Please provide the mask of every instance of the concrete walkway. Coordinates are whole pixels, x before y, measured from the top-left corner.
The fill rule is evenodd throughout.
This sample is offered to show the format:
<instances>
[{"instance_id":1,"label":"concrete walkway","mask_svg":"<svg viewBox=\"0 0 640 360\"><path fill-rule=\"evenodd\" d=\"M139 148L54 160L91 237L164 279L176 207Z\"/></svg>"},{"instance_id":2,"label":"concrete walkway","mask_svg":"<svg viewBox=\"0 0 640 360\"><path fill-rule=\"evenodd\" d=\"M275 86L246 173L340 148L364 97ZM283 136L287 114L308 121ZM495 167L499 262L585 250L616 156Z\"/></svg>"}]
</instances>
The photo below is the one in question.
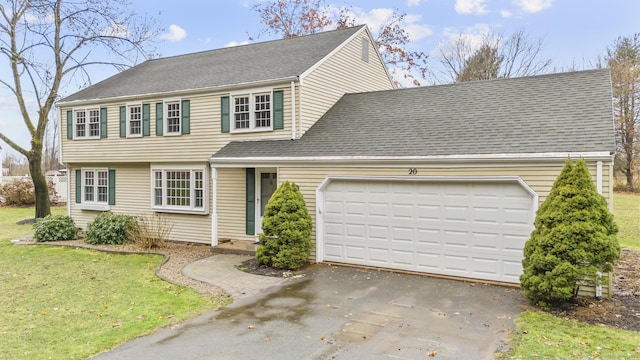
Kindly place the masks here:
<instances>
[{"instance_id":1,"label":"concrete walkway","mask_svg":"<svg viewBox=\"0 0 640 360\"><path fill-rule=\"evenodd\" d=\"M251 256L227 254L221 254L196 261L184 267L182 271L184 275L197 280L209 283L221 288L228 293L235 299L245 297L256 294L271 287L280 285L287 281L287 278L281 278L257 275L246 273L237 269L235 266L246 260L250 259Z\"/></svg>"}]
</instances>

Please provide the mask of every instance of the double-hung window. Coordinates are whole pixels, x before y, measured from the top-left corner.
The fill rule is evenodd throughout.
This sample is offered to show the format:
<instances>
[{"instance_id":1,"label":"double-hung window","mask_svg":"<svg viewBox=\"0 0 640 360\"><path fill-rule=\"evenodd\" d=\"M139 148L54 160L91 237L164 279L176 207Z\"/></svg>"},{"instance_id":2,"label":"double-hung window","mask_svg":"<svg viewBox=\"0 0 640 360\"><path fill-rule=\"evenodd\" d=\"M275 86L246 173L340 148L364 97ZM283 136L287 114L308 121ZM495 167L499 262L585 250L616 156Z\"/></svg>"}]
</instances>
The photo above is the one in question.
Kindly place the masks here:
<instances>
[{"instance_id":1,"label":"double-hung window","mask_svg":"<svg viewBox=\"0 0 640 360\"><path fill-rule=\"evenodd\" d=\"M91 210L109 210L110 200L110 191L113 191L115 184L110 184L111 181L115 181L113 173L110 177L109 169L78 169L76 175L76 203L79 204L79 208Z\"/></svg>"},{"instance_id":2,"label":"double-hung window","mask_svg":"<svg viewBox=\"0 0 640 360\"><path fill-rule=\"evenodd\" d=\"M74 138L100 138L100 132L101 128L100 119L100 109L96 108L94 109L79 109L74 111Z\"/></svg>"},{"instance_id":3,"label":"double-hung window","mask_svg":"<svg viewBox=\"0 0 640 360\"><path fill-rule=\"evenodd\" d=\"M166 111L165 134L170 135L177 135L181 134L181 116L180 101L165 102Z\"/></svg>"},{"instance_id":4,"label":"double-hung window","mask_svg":"<svg viewBox=\"0 0 640 360\"><path fill-rule=\"evenodd\" d=\"M240 94L232 96L232 131L249 131L272 130L273 126L272 122L273 116L272 96L271 92L260 92L262 93Z\"/></svg>"},{"instance_id":5,"label":"double-hung window","mask_svg":"<svg viewBox=\"0 0 640 360\"><path fill-rule=\"evenodd\" d=\"M156 168L152 168L152 208L157 211L180 212L207 213L207 188L208 184L204 168L194 169Z\"/></svg>"},{"instance_id":6,"label":"double-hung window","mask_svg":"<svg viewBox=\"0 0 640 360\"><path fill-rule=\"evenodd\" d=\"M131 137L142 136L142 105L131 105L127 107L127 136Z\"/></svg>"}]
</instances>

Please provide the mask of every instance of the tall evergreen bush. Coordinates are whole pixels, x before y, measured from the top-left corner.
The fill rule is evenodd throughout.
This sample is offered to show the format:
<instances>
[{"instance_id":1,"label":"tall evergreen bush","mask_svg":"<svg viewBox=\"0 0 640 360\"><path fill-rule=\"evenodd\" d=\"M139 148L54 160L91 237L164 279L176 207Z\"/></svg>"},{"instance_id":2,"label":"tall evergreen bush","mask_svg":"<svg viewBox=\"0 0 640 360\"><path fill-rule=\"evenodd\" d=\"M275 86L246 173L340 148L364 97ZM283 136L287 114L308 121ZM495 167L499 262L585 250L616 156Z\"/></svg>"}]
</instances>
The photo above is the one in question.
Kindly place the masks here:
<instances>
[{"instance_id":1,"label":"tall evergreen bush","mask_svg":"<svg viewBox=\"0 0 640 360\"><path fill-rule=\"evenodd\" d=\"M286 181L276 190L268 202L262 224L263 233L259 235L260 243L256 251L256 258L260 263L282 269L297 270L306 263L312 248L310 237L312 228L312 222L302 195L297 186L293 183Z\"/></svg>"},{"instance_id":2,"label":"tall evergreen bush","mask_svg":"<svg viewBox=\"0 0 640 360\"><path fill-rule=\"evenodd\" d=\"M580 159L574 166L569 158L554 184L548 196L538 210L534 224L535 228L524 247L523 273L520 278L522 288L525 295L532 303L546 307L555 303L572 299L577 295L578 283L579 279L596 279L596 272L611 271L613 262L620 256L620 248L616 236L618 229L608 208L605 198L598 194L584 159Z\"/></svg>"}]
</instances>

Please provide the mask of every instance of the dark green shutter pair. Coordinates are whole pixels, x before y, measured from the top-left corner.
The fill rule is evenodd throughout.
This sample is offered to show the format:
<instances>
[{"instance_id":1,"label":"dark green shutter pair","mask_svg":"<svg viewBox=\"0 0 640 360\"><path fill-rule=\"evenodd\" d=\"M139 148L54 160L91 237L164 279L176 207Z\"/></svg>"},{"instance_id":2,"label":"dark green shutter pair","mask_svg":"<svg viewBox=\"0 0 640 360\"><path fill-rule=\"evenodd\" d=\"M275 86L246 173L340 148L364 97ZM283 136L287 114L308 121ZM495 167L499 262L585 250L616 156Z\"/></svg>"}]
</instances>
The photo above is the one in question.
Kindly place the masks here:
<instances>
[{"instance_id":1,"label":"dark green shutter pair","mask_svg":"<svg viewBox=\"0 0 640 360\"><path fill-rule=\"evenodd\" d=\"M100 108L100 138L107 138L108 135L107 130L107 108L102 107L104 108ZM67 139L72 141L73 137L73 111L68 109L67 114Z\"/></svg>"},{"instance_id":2,"label":"dark green shutter pair","mask_svg":"<svg viewBox=\"0 0 640 360\"><path fill-rule=\"evenodd\" d=\"M284 97L282 89L277 91L273 91L273 130L279 130L284 128L284 116L283 112L284 102ZM229 96L222 96L221 99L221 133L230 133L230 100Z\"/></svg>"},{"instance_id":3,"label":"dark green shutter pair","mask_svg":"<svg viewBox=\"0 0 640 360\"><path fill-rule=\"evenodd\" d=\"M116 205L115 196L116 176L115 169L108 169L108 205ZM75 203L80 204L82 201L82 173L80 169L75 169Z\"/></svg>"},{"instance_id":4,"label":"dark green shutter pair","mask_svg":"<svg viewBox=\"0 0 640 360\"><path fill-rule=\"evenodd\" d=\"M181 126L182 134L190 134L190 100L183 100L181 104L181 113L182 121ZM164 103L159 101L156 105L156 136L163 136L163 111ZM150 104L142 104L143 136L150 136ZM120 137L126 137L126 106L120 106Z\"/></svg>"},{"instance_id":5,"label":"dark green shutter pair","mask_svg":"<svg viewBox=\"0 0 640 360\"><path fill-rule=\"evenodd\" d=\"M150 104L142 104L142 136L150 136ZM126 119L127 115L126 106L120 106L119 111L119 121L120 137L122 138L126 137L127 131L126 127L127 123Z\"/></svg>"}]
</instances>

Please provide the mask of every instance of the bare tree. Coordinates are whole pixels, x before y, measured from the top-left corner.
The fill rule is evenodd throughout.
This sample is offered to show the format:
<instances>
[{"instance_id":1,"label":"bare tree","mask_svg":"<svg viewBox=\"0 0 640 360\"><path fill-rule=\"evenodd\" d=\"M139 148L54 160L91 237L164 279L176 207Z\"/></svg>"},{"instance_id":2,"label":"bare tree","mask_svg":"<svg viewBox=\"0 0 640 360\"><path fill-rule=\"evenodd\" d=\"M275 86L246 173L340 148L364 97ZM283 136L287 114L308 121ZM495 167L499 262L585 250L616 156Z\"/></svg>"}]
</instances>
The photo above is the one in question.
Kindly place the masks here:
<instances>
[{"instance_id":1,"label":"bare tree","mask_svg":"<svg viewBox=\"0 0 640 360\"><path fill-rule=\"evenodd\" d=\"M481 37L478 43L474 43L474 39L467 36L459 35L453 43L440 49L440 61L445 68L444 75L453 81L481 80L495 78L505 78L527 76L545 73L551 65L551 59L540 58L543 45L542 39L533 40L523 28L507 37L499 34L489 32ZM467 77L461 75L469 63L475 68L471 71L467 70L478 75L484 74L484 77ZM479 69L483 64L488 69ZM493 70L497 65L498 71ZM474 56L478 58L471 61Z\"/></svg>"},{"instance_id":2,"label":"bare tree","mask_svg":"<svg viewBox=\"0 0 640 360\"><path fill-rule=\"evenodd\" d=\"M57 99L61 86L72 77L89 79L89 67L96 65L108 65L122 69L136 61L140 54L146 55L151 53L145 48L158 33L147 19L139 17L128 9L129 5L125 0L4 0L0 5L0 58L5 58L10 77L0 78L0 84L10 91L14 96L24 124L31 137L31 149L19 145L2 132L0 138L27 159L36 197L35 217L40 218L50 214L50 204L46 180L42 171L43 141L51 109ZM36 103L35 108L29 107L30 102Z\"/></svg>"},{"instance_id":3,"label":"bare tree","mask_svg":"<svg viewBox=\"0 0 640 360\"><path fill-rule=\"evenodd\" d=\"M616 134L616 142L617 148L615 160L616 168L625 174L627 191L634 191L634 172L640 162L640 32L628 37L620 37L614 41L613 45L607 49L606 61L611 71L612 84L614 100L614 115Z\"/></svg>"},{"instance_id":4,"label":"bare tree","mask_svg":"<svg viewBox=\"0 0 640 360\"><path fill-rule=\"evenodd\" d=\"M44 141L43 168L45 173L50 170L56 170L60 168L59 157L59 135L60 137L59 128L59 122L55 120L51 121L51 118L46 127ZM55 113L53 110L52 113Z\"/></svg>"},{"instance_id":5,"label":"bare tree","mask_svg":"<svg viewBox=\"0 0 640 360\"><path fill-rule=\"evenodd\" d=\"M350 7L342 7L337 12L329 10L324 4L324 0L275 0L262 2L254 6L254 10L259 13L261 20L266 27L266 32L286 38L310 34L329 29L340 29L357 25ZM411 51L406 48L411 40L409 34L403 27L406 15L395 10L387 23L382 24L378 29L372 29L374 41L380 52L384 62L389 66L398 69L404 78L411 80L415 86L420 85L420 79L425 80L427 76L427 54L420 51Z\"/></svg>"}]
</instances>

